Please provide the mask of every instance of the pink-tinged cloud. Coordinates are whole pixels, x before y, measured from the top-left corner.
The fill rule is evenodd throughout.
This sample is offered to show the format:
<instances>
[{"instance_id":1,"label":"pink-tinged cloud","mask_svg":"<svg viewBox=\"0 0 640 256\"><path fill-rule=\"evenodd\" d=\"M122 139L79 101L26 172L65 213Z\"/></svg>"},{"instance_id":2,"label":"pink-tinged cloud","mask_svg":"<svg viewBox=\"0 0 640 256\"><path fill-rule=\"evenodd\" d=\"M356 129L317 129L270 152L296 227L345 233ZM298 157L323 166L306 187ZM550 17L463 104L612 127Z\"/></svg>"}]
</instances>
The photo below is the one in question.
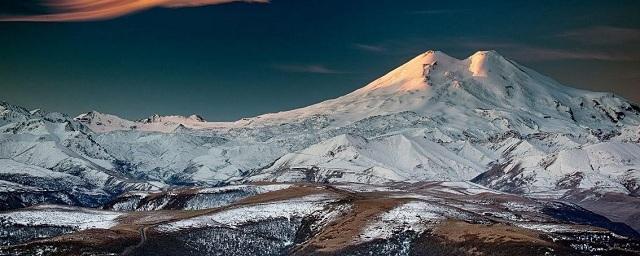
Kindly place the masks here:
<instances>
[{"instance_id":1,"label":"pink-tinged cloud","mask_svg":"<svg viewBox=\"0 0 640 256\"><path fill-rule=\"evenodd\" d=\"M0 21L22 21L45 22L68 21L79 21L102 20L111 19L136 12L156 7L173 8L192 7L221 4L235 2L267 3L270 0L41 0L30 3L35 9L44 10L45 13L31 14L0 14ZM8 0L11 1L23 1L21 0Z\"/></svg>"}]
</instances>

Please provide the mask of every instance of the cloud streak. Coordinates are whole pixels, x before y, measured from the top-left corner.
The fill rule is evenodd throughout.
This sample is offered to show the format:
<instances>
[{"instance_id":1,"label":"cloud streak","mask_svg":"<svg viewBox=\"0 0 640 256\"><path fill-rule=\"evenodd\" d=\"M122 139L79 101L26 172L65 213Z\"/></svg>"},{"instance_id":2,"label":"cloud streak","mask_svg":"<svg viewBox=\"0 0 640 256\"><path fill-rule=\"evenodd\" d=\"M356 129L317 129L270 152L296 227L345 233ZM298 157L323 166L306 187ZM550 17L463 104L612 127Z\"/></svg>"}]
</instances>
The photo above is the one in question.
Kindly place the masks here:
<instances>
[{"instance_id":1,"label":"cloud streak","mask_svg":"<svg viewBox=\"0 0 640 256\"><path fill-rule=\"evenodd\" d=\"M322 65L312 64L310 65L276 65L273 67L284 72L297 73L302 73L323 74L343 74L347 72L344 72L328 68Z\"/></svg>"},{"instance_id":2,"label":"cloud streak","mask_svg":"<svg viewBox=\"0 0 640 256\"><path fill-rule=\"evenodd\" d=\"M512 43L491 43L476 42L464 44L465 47L476 49L496 49L514 58L522 60L531 61L567 60L587 60L610 61L635 61L640 60L640 55L638 52L622 51L608 51L600 49L596 50L565 49L553 48L539 47L522 44Z\"/></svg>"},{"instance_id":3,"label":"cloud streak","mask_svg":"<svg viewBox=\"0 0 640 256\"><path fill-rule=\"evenodd\" d=\"M373 52L383 52L387 50L387 49L381 46L365 44L354 43L353 46L354 48L366 51Z\"/></svg>"},{"instance_id":4,"label":"cloud streak","mask_svg":"<svg viewBox=\"0 0 640 256\"><path fill-rule=\"evenodd\" d=\"M596 26L594 27L578 29L565 32L558 35L558 37L565 38L585 44L592 45L610 45L630 43L640 43L640 29L623 28L607 26Z\"/></svg>"},{"instance_id":5,"label":"cloud streak","mask_svg":"<svg viewBox=\"0 0 640 256\"><path fill-rule=\"evenodd\" d=\"M228 3L235 2L245 2L266 3L270 0L40 0L36 1L31 1L27 4L28 10L39 10L38 12L20 13L10 13L0 14L0 21L15 21L48 22L81 21L102 20L111 19L144 10L157 7L172 8L193 7ZM9 0L5 5L25 6L24 0Z\"/></svg>"},{"instance_id":6,"label":"cloud streak","mask_svg":"<svg viewBox=\"0 0 640 256\"><path fill-rule=\"evenodd\" d=\"M432 9L430 10L422 10L414 11L410 12L410 14L417 15L430 15L447 14L451 14L469 11L469 9Z\"/></svg>"}]
</instances>

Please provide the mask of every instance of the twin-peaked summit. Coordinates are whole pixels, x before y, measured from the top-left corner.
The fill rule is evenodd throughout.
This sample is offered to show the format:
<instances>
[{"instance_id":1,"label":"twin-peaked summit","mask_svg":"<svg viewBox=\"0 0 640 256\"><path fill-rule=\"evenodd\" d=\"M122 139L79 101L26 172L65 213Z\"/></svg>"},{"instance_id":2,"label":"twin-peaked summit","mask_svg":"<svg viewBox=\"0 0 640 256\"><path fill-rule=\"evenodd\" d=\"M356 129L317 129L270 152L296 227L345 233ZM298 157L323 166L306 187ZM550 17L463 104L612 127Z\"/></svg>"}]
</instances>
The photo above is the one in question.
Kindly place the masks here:
<instances>
[{"instance_id":1,"label":"twin-peaked summit","mask_svg":"<svg viewBox=\"0 0 640 256\"><path fill-rule=\"evenodd\" d=\"M434 84L433 78L439 78L443 76L455 79L454 74L459 78L478 77L488 77L503 74L515 74L521 72L525 72L513 62L505 58L494 51L479 51L465 59L461 60L457 59L439 51L428 51L419 55L385 75L362 88L358 91L367 92L378 90L385 90L398 92L425 89Z\"/></svg>"},{"instance_id":2,"label":"twin-peaked summit","mask_svg":"<svg viewBox=\"0 0 640 256\"><path fill-rule=\"evenodd\" d=\"M319 116L327 116L337 126L343 126L368 117L386 115L403 112L412 112L432 120L453 130L462 131L470 129L492 133L513 130L525 134L535 133L541 131L570 132L588 127L594 129L609 129L620 123L639 124L638 110L625 100L610 93L589 92L564 86L552 79L538 73L502 56L494 51L479 51L464 59L457 59L438 51L427 51L356 91L341 97L299 109L260 116L251 120L252 125L275 124Z\"/></svg>"}]
</instances>

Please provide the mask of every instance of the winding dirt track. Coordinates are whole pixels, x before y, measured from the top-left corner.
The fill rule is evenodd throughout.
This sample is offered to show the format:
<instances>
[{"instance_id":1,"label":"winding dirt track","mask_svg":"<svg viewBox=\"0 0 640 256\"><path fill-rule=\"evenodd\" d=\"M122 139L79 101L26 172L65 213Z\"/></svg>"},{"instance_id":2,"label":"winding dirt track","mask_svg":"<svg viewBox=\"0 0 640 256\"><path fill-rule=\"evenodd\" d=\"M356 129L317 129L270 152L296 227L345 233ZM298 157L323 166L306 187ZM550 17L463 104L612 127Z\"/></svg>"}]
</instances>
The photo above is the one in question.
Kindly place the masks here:
<instances>
[{"instance_id":1,"label":"winding dirt track","mask_svg":"<svg viewBox=\"0 0 640 256\"><path fill-rule=\"evenodd\" d=\"M142 247L146 241L147 240L146 231L147 226L142 226L144 227L140 227L138 230L140 234L140 241L135 245L129 247L124 250L120 255L124 256L129 255L130 255L137 249Z\"/></svg>"}]
</instances>

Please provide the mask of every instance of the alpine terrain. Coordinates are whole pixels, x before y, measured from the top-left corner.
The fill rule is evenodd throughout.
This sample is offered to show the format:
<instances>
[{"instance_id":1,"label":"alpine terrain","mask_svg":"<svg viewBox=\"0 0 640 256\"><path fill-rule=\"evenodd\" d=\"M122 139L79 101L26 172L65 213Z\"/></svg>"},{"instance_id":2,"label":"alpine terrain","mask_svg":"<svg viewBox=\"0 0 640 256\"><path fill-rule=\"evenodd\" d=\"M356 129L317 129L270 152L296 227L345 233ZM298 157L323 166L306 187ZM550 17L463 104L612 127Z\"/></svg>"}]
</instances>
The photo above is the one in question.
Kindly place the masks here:
<instances>
[{"instance_id":1,"label":"alpine terrain","mask_svg":"<svg viewBox=\"0 0 640 256\"><path fill-rule=\"evenodd\" d=\"M640 107L614 94L573 89L491 51L479 51L465 59L457 59L438 51L427 51L363 87L344 96L299 109L247 118L233 122L209 122L198 116L153 116L139 121L93 111L73 118L68 115L24 108L6 103L0 104L0 254L33 255L409 255L640 255Z\"/></svg>"}]
</instances>

